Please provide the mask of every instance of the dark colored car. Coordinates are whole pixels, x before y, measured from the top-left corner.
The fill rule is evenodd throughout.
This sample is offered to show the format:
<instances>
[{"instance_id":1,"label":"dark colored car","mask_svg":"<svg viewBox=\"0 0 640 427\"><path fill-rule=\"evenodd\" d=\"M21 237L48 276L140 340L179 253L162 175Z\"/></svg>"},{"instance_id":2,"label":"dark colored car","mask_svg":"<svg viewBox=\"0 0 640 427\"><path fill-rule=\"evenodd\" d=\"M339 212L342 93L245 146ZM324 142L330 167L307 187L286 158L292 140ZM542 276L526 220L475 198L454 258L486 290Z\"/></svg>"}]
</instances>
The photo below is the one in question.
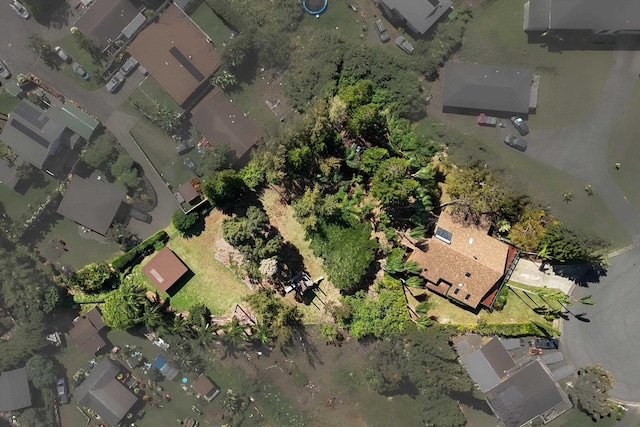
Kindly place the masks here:
<instances>
[{"instance_id":1,"label":"dark colored car","mask_svg":"<svg viewBox=\"0 0 640 427\"><path fill-rule=\"evenodd\" d=\"M513 125L520 134L520 135L525 136L529 133L529 129L527 124L522 118L517 116L514 116L510 118Z\"/></svg>"},{"instance_id":2,"label":"dark colored car","mask_svg":"<svg viewBox=\"0 0 640 427\"><path fill-rule=\"evenodd\" d=\"M527 148L527 141L515 135L508 135L503 139L504 143L520 151L524 152Z\"/></svg>"},{"instance_id":3,"label":"dark colored car","mask_svg":"<svg viewBox=\"0 0 640 427\"><path fill-rule=\"evenodd\" d=\"M536 339L535 342L535 347L541 349L558 349L559 345L558 339L554 338L550 338L552 339Z\"/></svg>"}]
</instances>

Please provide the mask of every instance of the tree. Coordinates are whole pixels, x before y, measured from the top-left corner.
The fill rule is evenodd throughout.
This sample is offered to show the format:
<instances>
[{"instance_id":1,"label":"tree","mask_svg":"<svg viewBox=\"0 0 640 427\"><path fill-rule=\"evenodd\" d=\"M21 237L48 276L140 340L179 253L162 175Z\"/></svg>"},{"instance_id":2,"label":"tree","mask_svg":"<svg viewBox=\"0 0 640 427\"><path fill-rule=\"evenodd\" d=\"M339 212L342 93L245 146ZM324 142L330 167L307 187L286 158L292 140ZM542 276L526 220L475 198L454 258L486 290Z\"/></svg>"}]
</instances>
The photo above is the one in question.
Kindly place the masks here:
<instances>
[{"instance_id":1,"label":"tree","mask_svg":"<svg viewBox=\"0 0 640 427\"><path fill-rule=\"evenodd\" d=\"M571 202L573 200L574 196L575 195L571 194L573 193L568 191L563 193L563 201L565 201L567 203Z\"/></svg>"},{"instance_id":2,"label":"tree","mask_svg":"<svg viewBox=\"0 0 640 427\"><path fill-rule=\"evenodd\" d=\"M262 277L269 279L276 275L279 269L278 262L277 258L271 258L263 259L260 263L259 271Z\"/></svg>"},{"instance_id":3,"label":"tree","mask_svg":"<svg viewBox=\"0 0 640 427\"><path fill-rule=\"evenodd\" d=\"M266 288L262 288L257 292L246 298L249 304L259 320L259 324L264 325L270 329L274 336L281 346L291 342L294 332L303 328L302 318L302 314L296 306L287 304L280 299L274 296L273 292Z\"/></svg>"},{"instance_id":4,"label":"tree","mask_svg":"<svg viewBox=\"0 0 640 427\"><path fill-rule=\"evenodd\" d=\"M389 158L389 154L387 149L379 147L372 147L365 150L361 157L361 166L363 171L368 174L374 174L378 169L383 161L387 160Z\"/></svg>"},{"instance_id":5,"label":"tree","mask_svg":"<svg viewBox=\"0 0 640 427\"><path fill-rule=\"evenodd\" d=\"M338 329L335 325L328 323L322 323L320 326L320 334L323 339L329 344L338 344L344 340L344 336Z\"/></svg>"},{"instance_id":6,"label":"tree","mask_svg":"<svg viewBox=\"0 0 640 427\"><path fill-rule=\"evenodd\" d=\"M198 221L199 215L197 212L192 212L186 215L183 210L179 208L175 212L172 217L171 221L173 226L183 235L191 229L196 223Z\"/></svg>"},{"instance_id":7,"label":"tree","mask_svg":"<svg viewBox=\"0 0 640 427\"><path fill-rule=\"evenodd\" d=\"M510 228L509 237L513 244L523 250L528 251L534 251L539 245L542 238L545 233L545 226L550 219L547 214L543 209L526 206L523 211L518 222Z\"/></svg>"},{"instance_id":8,"label":"tree","mask_svg":"<svg viewBox=\"0 0 640 427\"><path fill-rule=\"evenodd\" d=\"M7 341L0 341L0 370L4 371L24 366L28 359L32 356L37 354L47 346L47 341L45 340L44 323L28 322L23 322L14 330L12 338Z\"/></svg>"},{"instance_id":9,"label":"tree","mask_svg":"<svg viewBox=\"0 0 640 427\"><path fill-rule=\"evenodd\" d=\"M16 178L24 180L28 180L35 171L35 167L29 163L27 162L23 162L25 163L22 163L16 167Z\"/></svg>"},{"instance_id":10,"label":"tree","mask_svg":"<svg viewBox=\"0 0 640 427\"><path fill-rule=\"evenodd\" d=\"M138 171L134 166L134 160L127 154L124 153L119 155L115 163L111 164L111 173L127 192L131 188L135 187L139 183L140 179L138 175Z\"/></svg>"},{"instance_id":11,"label":"tree","mask_svg":"<svg viewBox=\"0 0 640 427\"><path fill-rule=\"evenodd\" d=\"M121 249L126 252L128 251L140 243L140 238L130 230L123 224L116 222L108 229L106 236L107 241L120 245Z\"/></svg>"},{"instance_id":12,"label":"tree","mask_svg":"<svg viewBox=\"0 0 640 427\"><path fill-rule=\"evenodd\" d=\"M221 70L212 77L210 81L211 85L220 87L224 91L226 88L237 85L238 82L236 76L226 70Z\"/></svg>"},{"instance_id":13,"label":"tree","mask_svg":"<svg viewBox=\"0 0 640 427\"><path fill-rule=\"evenodd\" d=\"M36 388L43 390L47 389L55 383L56 379L54 372L54 366L52 360L42 355L37 354L30 358L26 365L26 370L28 377Z\"/></svg>"},{"instance_id":14,"label":"tree","mask_svg":"<svg viewBox=\"0 0 640 427\"><path fill-rule=\"evenodd\" d=\"M148 300L145 295L146 291L142 286L127 281L121 284L120 287L108 294L102 307L102 315L105 324L114 329L127 330L139 323L143 320L144 307Z\"/></svg>"},{"instance_id":15,"label":"tree","mask_svg":"<svg viewBox=\"0 0 640 427\"><path fill-rule=\"evenodd\" d=\"M101 262L97 263L92 263L87 265L83 268L71 274L67 285L71 288L79 289L86 292L100 292L108 285L110 285L115 276L115 274L106 262Z\"/></svg>"},{"instance_id":16,"label":"tree","mask_svg":"<svg viewBox=\"0 0 640 427\"><path fill-rule=\"evenodd\" d=\"M567 227L558 223L554 223L545 229L545 233L540 240L539 250L544 252L551 258L563 262L581 262L586 263L598 270L606 269L608 262L608 256L605 250L611 245L608 241L584 232L570 229Z\"/></svg>"},{"instance_id":17,"label":"tree","mask_svg":"<svg viewBox=\"0 0 640 427\"><path fill-rule=\"evenodd\" d=\"M203 151L199 168L205 176L211 176L220 171L230 169L236 160L236 153L228 144L222 143L218 143Z\"/></svg>"},{"instance_id":18,"label":"tree","mask_svg":"<svg viewBox=\"0 0 640 427\"><path fill-rule=\"evenodd\" d=\"M50 44L45 41L39 34L33 33L29 35L29 47L44 61L46 65L53 69L54 68L58 69L57 64L58 58L55 52L52 48Z\"/></svg>"},{"instance_id":19,"label":"tree","mask_svg":"<svg viewBox=\"0 0 640 427\"><path fill-rule=\"evenodd\" d=\"M189 309L189 314L187 318L187 322L191 325L192 328L200 333L206 330L206 329L211 322L211 313L207 307L203 304L194 304Z\"/></svg>"},{"instance_id":20,"label":"tree","mask_svg":"<svg viewBox=\"0 0 640 427\"><path fill-rule=\"evenodd\" d=\"M218 172L206 181L204 185L203 191L206 196L214 207L221 207L230 202L238 199L246 189L244 182L241 176L237 171L230 169Z\"/></svg>"},{"instance_id":21,"label":"tree","mask_svg":"<svg viewBox=\"0 0 640 427\"><path fill-rule=\"evenodd\" d=\"M302 196L292 204L296 218L305 229L306 231L311 232L316 231L320 221L330 221L334 220L340 209L336 196L323 194L319 186L317 184L313 189L307 188Z\"/></svg>"},{"instance_id":22,"label":"tree","mask_svg":"<svg viewBox=\"0 0 640 427\"><path fill-rule=\"evenodd\" d=\"M104 133L95 139L96 140L89 144L83 155L84 162L95 168L99 168L110 163L114 158L116 153L115 149L116 139L109 133Z\"/></svg>"},{"instance_id":23,"label":"tree","mask_svg":"<svg viewBox=\"0 0 640 427\"><path fill-rule=\"evenodd\" d=\"M591 416L594 421L611 415L614 410L614 406L609 400L608 391L612 388L614 380L611 374L599 365L594 365L581 368L578 371L578 379L575 383L574 387L568 392L571 399L577 407Z\"/></svg>"},{"instance_id":24,"label":"tree","mask_svg":"<svg viewBox=\"0 0 640 427\"><path fill-rule=\"evenodd\" d=\"M408 203L408 199L418 187L418 182L412 178L408 178L409 163L407 160L395 157L385 160L381 163L373 178L371 189L371 195L379 200L385 205L396 205Z\"/></svg>"}]
</instances>

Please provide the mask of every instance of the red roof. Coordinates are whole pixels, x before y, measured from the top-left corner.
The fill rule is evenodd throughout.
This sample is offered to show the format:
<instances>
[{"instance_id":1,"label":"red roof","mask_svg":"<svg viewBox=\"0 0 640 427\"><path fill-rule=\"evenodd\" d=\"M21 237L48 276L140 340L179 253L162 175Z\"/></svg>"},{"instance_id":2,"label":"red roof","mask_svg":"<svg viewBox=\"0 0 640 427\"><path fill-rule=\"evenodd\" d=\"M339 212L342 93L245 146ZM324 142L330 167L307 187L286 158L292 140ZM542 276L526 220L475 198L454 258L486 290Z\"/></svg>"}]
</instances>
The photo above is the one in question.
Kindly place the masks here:
<instances>
[{"instance_id":1,"label":"red roof","mask_svg":"<svg viewBox=\"0 0 640 427\"><path fill-rule=\"evenodd\" d=\"M161 292L166 292L186 273L188 269L169 247L165 247L157 253L142 269L144 273L155 285Z\"/></svg>"}]
</instances>

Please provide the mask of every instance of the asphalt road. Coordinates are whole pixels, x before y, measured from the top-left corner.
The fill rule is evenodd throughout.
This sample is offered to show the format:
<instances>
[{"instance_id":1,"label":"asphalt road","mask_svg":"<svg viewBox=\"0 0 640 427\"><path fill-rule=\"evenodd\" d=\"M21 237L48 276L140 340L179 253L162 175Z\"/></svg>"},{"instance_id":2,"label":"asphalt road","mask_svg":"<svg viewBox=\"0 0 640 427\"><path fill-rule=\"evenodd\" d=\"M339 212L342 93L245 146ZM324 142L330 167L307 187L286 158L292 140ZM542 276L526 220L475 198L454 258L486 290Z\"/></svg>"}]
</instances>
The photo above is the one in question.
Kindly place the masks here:
<instances>
[{"instance_id":1,"label":"asphalt road","mask_svg":"<svg viewBox=\"0 0 640 427\"><path fill-rule=\"evenodd\" d=\"M135 72L129 77L121 90L116 95L108 93L104 87L92 92L86 91L65 75L49 68L28 48L29 34L36 33L53 43L69 34L69 27L75 20L74 15L60 20L57 25L44 26L39 24L32 18L25 21L14 13L7 2L0 2L0 59L5 61L14 76L19 73L31 72L93 114L114 134L136 162L140 164L156 192L158 204L150 214L153 218L151 224L144 224L132 218L130 226L141 238L146 238L156 231L169 225L172 215L178 207L177 202L161 178L129 135L127 131L135 124L135 118L115 111L119 107L144 79L140 73ZM74 13L72 8L69 13Z\"/></svg>"}]
</instances>

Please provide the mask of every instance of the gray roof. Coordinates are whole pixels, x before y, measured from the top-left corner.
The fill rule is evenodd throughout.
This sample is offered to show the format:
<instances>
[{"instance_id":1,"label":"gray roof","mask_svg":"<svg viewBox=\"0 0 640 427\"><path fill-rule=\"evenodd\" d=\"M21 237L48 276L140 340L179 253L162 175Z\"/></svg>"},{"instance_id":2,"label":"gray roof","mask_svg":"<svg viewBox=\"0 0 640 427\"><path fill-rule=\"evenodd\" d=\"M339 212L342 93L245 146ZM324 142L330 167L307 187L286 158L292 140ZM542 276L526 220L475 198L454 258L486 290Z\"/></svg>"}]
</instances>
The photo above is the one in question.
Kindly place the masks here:
<instances>
[{"instance_id":1,"label":"gray roof","mask_svg":"<svg viewBox=\"0 0 640 427\"><path fill-rule=\"evenodd\" d=\"M104 236L114 220L124 216L128 207L124 200L124 193L115 185L102 180L90 178L86 179L74 175L58 208L57 212L75 222Z\"/></svg>"},{"instance_id":2,"label":"gray roof","mask_svg":"<svg viewBox=\"0 0 640 427\"><path fill-rule=\"evenodd\" d=\"M477 384L480 390L484 392L496 386L507 374L507 372L515 367L515 363L500 341L497 337L493 337L490 341L485 344L479 349L460 358L462 362L471 377Z\"/></svg>"},{"instance_id":3,"label":"gray roof","mask_svg":"<svg viewBox=\"0 0 640 427\"><path fill-rule=\"evenodd\" d=\"M88 407L103 418L106 423L112 425L117 425L138 400L116 377L122 369L105 356L93 369L90 374L74 392L74 399L79 405Z\"/></svg>"},{"instance_id":4,"label":"gray roof","mask_svg":"<svg viewBox=\"0 0 640 427\"><path fill-rule=\"evenodd\" d=\"M0 373L0 411L11 411L29 407L31 406L31 396L25 368L17 369Z\"/></svg>"},{"instance_id":5,"label":"gray roof","mask_svg":"<svg viewBox=\"0 0 640 427\"><path fill-rule=\"evenodd\" d=\"M486 399L498 417L509 427L519 427L538 416L550 412L549 418L552 418L571 408L571 404L543 366L541 362L537 360L536 361L520 369L510 377L492 389L485 393Z\"/></svg>"},{"instance_id":6,"label":"gray roof","mask_svg":"<svg viewBox=\"0 0 640 427\"><path fill-rule=\"evenodd\" d=\"M442 16L450 10L452 4L450 0L382 0L382 3L396 15L404 19L411 30L417 33L422 34L426 33Z\"/></svg>"},{"instance_id":7,"label":"gray roof","mask_svg":"<svg viewBox=\"0 0 640 427\"><path fill-rule=\"evenodd\" d=\"M547 30L549 26L550 6L550 0L532 0L525 3L525 14L524 23L525 30Z\"/></svg>"},{"instance_id":8,"label":"gray roof","mask_svg":"<svg viewBox=\"0 0 640 427\"><path fill-rule=\"evenodd\" d=\"M488 65L448 62L445 66L443 85L443 107L451 109L468 109L476 111L519 113L528 113L533 73L532 69L516 68Z\"/></svg>"},{"instance_id":9,"label":"gray roof","mask_svg":"<svg viewBox=\"0 0 640 427\"><path fill-rule=\"evenodd\" d=\"M87 36L95 40L100 47L104 48L119 37L124 28L134 20L142 8L142 6L134 5L132 1L128 0L95 0L89 7L80 18L76 21L75 25Z\"/></svg>"},{"instance_id":10,"label":"gray roof","mask_svg":"<svg viewBox=\"0 0 640 427\"><path fill-rule=\"evenodd\" d=\"M530 0L528 4L529 12L529 22L525 22L525 29L539 29L539 16L547 12L547 25L543 28L548 29L583 30L590 30L597 32L605 30L610 31L640 31L640 2L636 0L608 0L604 2L600 0Z\"/></svg>"},{"instance_id":11,"label":"gray roof","mask_svg":"<svg viewBox=\"0 0 640 427\"><path fill-rule=\"evenodd\" d=\"M26 161L40 169L49 155L54 153L60 144L60 138L66 126L55 119L58 109L43 110L27 100L22 100L10 114L10 118L0 135L0 139L14 151L18 154L20 160Z\"/></svg>"}]
</instances>

